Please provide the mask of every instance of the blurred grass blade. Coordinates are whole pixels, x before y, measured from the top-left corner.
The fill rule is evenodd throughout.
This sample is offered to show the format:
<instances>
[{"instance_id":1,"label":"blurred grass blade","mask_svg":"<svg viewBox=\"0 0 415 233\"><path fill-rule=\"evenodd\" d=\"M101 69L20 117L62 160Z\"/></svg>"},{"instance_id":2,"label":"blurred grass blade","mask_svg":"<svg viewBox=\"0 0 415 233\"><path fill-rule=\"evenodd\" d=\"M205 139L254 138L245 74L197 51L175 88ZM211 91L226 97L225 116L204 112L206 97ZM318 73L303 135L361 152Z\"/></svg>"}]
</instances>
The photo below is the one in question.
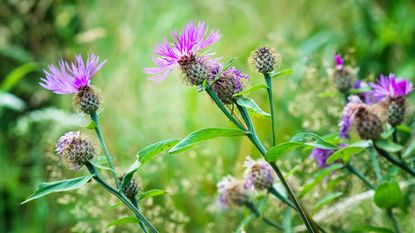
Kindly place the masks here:
<instances>
[{"instance_id":1,"label":"blurred grass blade","mask_svg":"<svg viewBox=\"0 0 415 233\"><path fill-rule=\"evenodd\" d=\"M169 153L176 153L182 151L202 142L205 141L215 138L220 137L227 137L242 136L246 133L238 129L220 128L206 128L193 132L187 136L172 148L169 151Z\"/></svg>"},{"instance_id":2,"label":"blurred grass blade","mask_svg":"<svg viewBox=\"0 0 415 233\"><path fill-rule=\"evenodd\" d=\"M248 98L240 96L238 97L237 98L237 104L244 107L248 108L252 110L256 113L260 115L267 116L272 116L268 113L267 113L260 108L253 99Z\"/></svg>"},{"instance_id":3,"label":"blurred grass blade","mask_svg":"<svg viewBox=\"0 0 415 233\"><path fill-rule=\"evenodd\" d=\"M141 222L136 217L132 216L126 216L128 217L124 217L116 220L112 222L105 227L109 228L108 227L120 225L125 224L136 223L134 224Z\"/></svg>"},{"instance_id":4,"label":"blurred grass blade","mask_svg":"<svg viewBox=\"0 0 415 233\"><path fill-rule=\"evenodd\" d=\"M333 162L341 159L346 162L347 161L348 161L351 155L358 153L369 147L371 145L371 141L361 141L354 143L342 148L341 148L333 153L328 159L327 162L329 164Z\"/></svg>"},{"instance_id":5,"label":"blurred grass blade","mask_svg":"<svg viewBox=\"0 0 415 233\"><path fill-rule=\"evenodd\" d=\"M162 152L172 147L177 144L180 140L174 139L170 139L172 140L166 140L157 142L146 147L137 152L137 158L139 162L143 165L151 159L153 158Z\"/></svg>"},{"instance_id":6,"label":"blurred grass blade","mask_svg":"<svg viewBox=\"0 0 415 233\"><path fill-rule=\"evenodd\" d=\"M37 190L23 202L20 204L23 204L33 200L55 192L59 192L68 191L80 188L92 179L93 175L90 175L86 176L76 178L58 181L54 182L44 183L39 184Z\"/></svg>"},{"instance_id":7,"label":"blurred grass blade","mask_svg":"<svg viewBox=\"0 0 415 233\"><path fill-rule=\"evenodd\" d=\"M38 69L37 64L35 63L26 63L14 69L6 76L4 80L1 84L1 90L6 91L6 92L11 90L25 75Z\"/></svg>"}]
</instances>

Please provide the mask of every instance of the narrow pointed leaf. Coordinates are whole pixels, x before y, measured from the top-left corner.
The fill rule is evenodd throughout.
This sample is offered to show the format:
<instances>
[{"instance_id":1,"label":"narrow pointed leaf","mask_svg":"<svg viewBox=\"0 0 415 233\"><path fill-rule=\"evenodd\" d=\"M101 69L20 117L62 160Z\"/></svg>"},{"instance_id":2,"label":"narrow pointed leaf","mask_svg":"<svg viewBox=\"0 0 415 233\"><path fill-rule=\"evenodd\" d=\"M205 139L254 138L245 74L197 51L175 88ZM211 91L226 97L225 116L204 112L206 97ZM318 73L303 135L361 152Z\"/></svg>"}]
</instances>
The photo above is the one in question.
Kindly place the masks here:
<instances>
[{"instance_id":1,"label":"narrow pointed leaf","mask_svg":"<svg viewBox=\"0 0 415 233\"><path fill-rule=\"evenodd\" d=\"M255 85L243 91L239 92L233 95L236 96L241 96L246 95L250 93L259 89L266 89L267 87L266 85L262 84L259 84Z\"/></svg>"},{"instance_id":2,"label":"narrow pointed leaf","mask_svg":"<svg viewBox=\"0 0 415 233\"><path fill-rule=\"evenodd\" d=\"M125 174L121 182L119 190L123 190L126 185L128 185L132 178L134 173L141 167L141 163L139 161L135 161L130 167L126 173Z\"/></svg>"},{"instance_id":3,"label":"narrow pointed leaf","mask_svg":"<svg viewBox=\"0 0 415 233\"><path fill-rule=\"evenodd\" d=\"M23 204L55 192L59 192L68 191L80 188L92 179L93 175L89 175L87 176L79 177L77 178L64 180L53 182L43 183L39 184L37 190L23 202L20 204Z\"/></svg>"},{"instance_id":4,"label":"narrow pointed leaf","mask_svg":"<svg viewBox=\"0 0 415 233\"><path fill-rule=\"evenodd\" d=\"M184 150L204 141L220 137L227 137L242 136L246 133L238 129L220 128L206 128L191 133L169 150L169 153L176 153Z\"/></svg>"},{"instance_id":5,"label":"narrow pointed leaf","mask_svg":"<svg viewBox=\"0 0 415 233\"><path fill-rule=\"evenodd\" d=\"M389 140L377 140L375 143L377 147L378 147L385 151L393 153L401 151L403 148L403 146L399 144L393 142Z\"/></svg>"},{"instance_id":6,"label":"narrow pointed leaf","mask_svg":"<svg viewBox=\"0 0 415 233\"><path fill-rule=\"evenodd\" d=\"M333 153L328 159L327 162L328 164L341 159L344 161L348 161L351 155L358 153L364 150L370 146L372 142L368 141L361 141L349 145L345 147L341 148Z\"/></svg>"},{"instance_id":7,"label":"narrow pointed leaf","mask_svg":"<svg viewBox=\"0 0 415 233\"><path fill-rule=\"evenodd\" d=\"M104 170L113 171L115 171L109 167L105 166L101 164L97 161L92 161L91 159L89 162L97 168Z\"/></svg>"},{"instance_id":8,"label":"narrow pointed leaf","mask_svg":"<svg viewBox=\"0 0 415 233\"><path fill-rule=\"evenodd\" d=\"M116 226L118 225L134 223L136 224L140 222L136 217L132 216L126 216L128 217L121 218L114 221L107 225L106 227Z\"/></svg>"},{"instance_id":9,"label":"narrow pointed leaf","mask_svg":"<svg viewBox=\"0 0 415 233\"><path fill-rule=\"evenodd\" d=\"M294 70L292 69L285 69L283 70L271 73L270 74L271 77L274 78L280 77L283 76L290 75L294 73Z\"/></svg>"},{"instance_id":10,"label":"narrow pointed leaf","mask_svg":"<svg viewBox=\"0 0 415 233\"><path fill-rule=\"evenodd\" d=\"M151 159L153 158L162 152L172 147L177 144L180 140L174 139L170 140L166 140L158 142L157 142L146 147L137 152L137 157L139 162L143 165Z\"/></svg>"},{"instance_id":11,"label":"narrow pointed leaf","mask_svg":"<svg viewBox=\"0 0 415 233\"><path fill-rule=\"evenodd\" d=\"M242 96L238 96L240 97L237 97L237 104L244 107L248 108L252 110L256 113L260 115L269 116L267 117L272 116L268 113L267 113L260 108L253 99L247 98Z\"/></svg>"},{"instance_id":12,"label":"narrow pointed leaf","mask_svg":"<svg viewBox=\"0 0 415 233\"><path fill-rule=\"evenodd\" d=\"M336 192L334 193L330 193L324 196L317 202L316 206L315 206L313 211L316 212L321 209L324 205L328 204L335 200L337 198L343 195L343 193L341 192Z\"/></svg>"},{"instance_id":13,"label":"narrow pointed leaf","mask_svg":"<svg viewBox=\"0 0 415 233\"><path fill-rule=\"evenodd\" d=\"M159 189L152 189L154 190L149 190L145 192L139 194L139 195L138 199L141 200L152 197L166 194L167 192L163 190Z\"/></svg>"}]
</instances>

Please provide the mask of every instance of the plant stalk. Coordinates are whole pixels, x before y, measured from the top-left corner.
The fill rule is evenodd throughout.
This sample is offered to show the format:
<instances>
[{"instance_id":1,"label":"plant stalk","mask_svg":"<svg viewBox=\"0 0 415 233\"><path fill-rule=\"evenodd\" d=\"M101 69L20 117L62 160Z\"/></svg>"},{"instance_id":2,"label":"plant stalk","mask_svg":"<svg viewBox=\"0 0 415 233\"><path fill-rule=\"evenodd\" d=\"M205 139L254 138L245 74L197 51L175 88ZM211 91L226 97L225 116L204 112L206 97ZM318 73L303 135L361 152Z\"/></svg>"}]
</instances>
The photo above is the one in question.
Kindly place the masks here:
<instances>
[{"instance_id":1,"label":"plant stalk","mask_svg":"<svg viewBox=\"0 0 415 233\"><path fill-rule=\"evenodd\" d=\"M415 177L415 170L408 165L404 162L400 160L398 160L391 155L387 152L381 149L375 145L374 146L374 147L378 153L379 154L393 164L399 167L403 170L410 174L411 175Z\"/></svg>"},{"instance_id":2,"label":"plant stalk","mask_svg":"<svg viewBox=\"0 0 415 233\"><path fill-rule=\"evenodd\" d=\"M272 86L272 79L269 73L265 73L264 76L267 87L268 98L270 107L271 114L272 134L272 145L275 146L276 144L276 134L275 117L275 113L274 102Z\"/></svg>"},{"instance_id":3,"label":"plant stalk","mask_svg":"<svg viewBox=\"0 0 415 233\"><path fill-rule=\"evenodd\" d=\"M245 205L256 217L261 219L262 221L268 225L273 227L279 230L283 230L283 228L280 224L276 223L273 221L261 215L259 211L252 202L246 202Z\"/></svg>"},{"instance_id":4,"label":"plant stalk","mask_svg":"<svg viewBox=\"0 0 415 233\"><path fill-rule=\"evenodd\" d=\"M130 199L131 203L138 209L136 210L140 210L140 209L138 205L137 201L135 197L134 197ZM148 233L148 231L145 225L141 220L139 223L139 224L142 229L143 229L144 233Z\"/></svg>"},{"instance_id":5,"label":"plant stalk","mask_svg":"<svg viewBox=\"0 0 415 233\"><path fill-rule=\"evenodd\" d=\"M376 188L370 181L370 180L357 170L354 166L349 163L344 166L349 170L349 171L358 177L361 181L367 185L367 187L374 190Z\"/></svg>"},{"instance_id":6,"label":"plant stalk","mask_svg":"<svg viewBox=\"0 0 415 233\"><path fill-rule=\"evenodd\" d=\"M399 144L399 140L397 131L396 127L394 127L394 131L392 135L393 141L394 143ZM400 160L402 160L402 155L401 151L398 151L397 154Z\"/></svg>"},{"instance_id":7,"label":"plant stalk","mask_svg":"<svg viewBox=\"0 0 415 233\"><path fill-rule=\"evenodd\" d=\"M401 233L401 232L398 221L397 220L395 217L395 216L392 211L392 209L387 209L386 211L387 215L391 221L393 227L396 233Z\"/></svg>"}]
</instances>

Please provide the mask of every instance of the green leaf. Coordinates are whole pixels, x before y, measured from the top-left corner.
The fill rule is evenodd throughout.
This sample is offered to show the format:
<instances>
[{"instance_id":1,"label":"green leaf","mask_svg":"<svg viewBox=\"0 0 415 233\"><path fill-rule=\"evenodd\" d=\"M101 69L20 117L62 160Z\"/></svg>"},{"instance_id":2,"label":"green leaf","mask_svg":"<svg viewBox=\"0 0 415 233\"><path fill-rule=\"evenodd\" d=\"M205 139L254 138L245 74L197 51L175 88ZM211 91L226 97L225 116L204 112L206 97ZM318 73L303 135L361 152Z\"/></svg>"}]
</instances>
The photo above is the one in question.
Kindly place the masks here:
<instances>
[{"instance_id":1,"label":"green leaf","mask_svg":"<svg viewBox=\"0 0 415 233\"><path fill-rule=\"evenodd\" d=\"M128 217L124 217L116 220L112 222L106 226L107 228L113 226L119 225L132 223L136 223L136 224L140 222L136 217L132 216L126 216Z\"/></svg>"},{"instance_id":2,"label":"green leaf","mask_svg":"<svg viewBox=\"0 0 415 233\"><path fill-rule=\"evenodd\" d=\"M246 95L254 91L260 89L264 89L262 88L266 89L267 87L266 85L262 84L259 84L255 85L251 87L250 88L243 91L237 93L232 96L236 96L234 97L238 96L241 96Z\"/></svg>"},{"instance_id":3,"label":"green leaf","mask_svg":"<svg viewBox=\"0 0 415 233\"><path fill-rule=\"evenodd\" d=\"M283 76L290 75L294 73L294 70L292 69L286 69L279 71L270 73L270 76L273 78L275 78Z\"/></svg>"},{"instance_id":4,"label":"green leaf","mask_svg":"<svg viewBox=\"0 0 415 233\"><path fill-rule=\"evenodd\" d=\"M409 144L407 148L403 153L402 157L404 158L408 158L414 155L415 153L415 137Z\"/></svg>"},{"instance_id":5,"label":"green leaf","mask_svg":"<svg viewBox=\"0 0 415 233\"><path fill-rule=\"evenodd\" d=\"M393 231L387 228L371 226L369 225L363 225L365 226L360 226L356 228L355 228L350 232L353 233L368 233L372 232L379 233L394 233Z\"/></svg>"},{"instance_id":6,"label":"green leaf","mask_svg":"<svg viewBox=\"0 0 415 233\"><path fill-rule=\"evenodd\" d=\"M123 205L123 202L119 201L120 202L117 202L109 207L107 208L110 209L114 209L118 207Z\"/></svg>"},{"instance_id":7,"label":"green leaf","mask_svg":"<svg viewBox=\"0 0 415 233\"><path fill-rule=\"evenodd\" d=\"M104 170L115 171L109 167L103 165L99 162L98 161L94 161L90 160L89 162L97 168Z\"/></svg>"},{"instance_id":8,"label":"green leaf","mask_svg":"<svg viewBox=\"0 0 415 233\"><path fill-rule=\"evenodd\" d=\"M141 200L156 196L163 195L167 193L166 191L159 189L151 189L153 190L149 190L145 192L139 194L138 200Z\"/></svg>"},{"instance_id":9,"label":"green leaf","mask_svg":"<svg viewBox=\"0 0 415 233\"><path fill-rule=\"evenodd\" d=\"M26 63L12 70L5 78L1 85L1 89L6 92L12 89L25 75L38 69L37 64L35 63Z\"/></svg>"},{"instance_id":10,"label":"green leaf","mask_svg":"<svg viewBox=\"0 0 415 233\"><path fill-rule=\"evenodd\" d=\"M91 120L89 124L86 126L85 127L85 128L90 129L95 129L96 127L97 126L95 122Z\"/></svg>"},{"instance_id":11,"label":"green leaf","mask_svg":"<svg viewBox=\"0 0 415 233\"><path fill-rule=\"evenodd\" d=\"M319 210L325 205L332 202L333 201L337 198L343 195L343 192L336 192L334 193L330 193L326 195L321 198L320 199L317 203L314 208L314 212L317 212Z\"/></svg>"},{"instance_id":12,"label":"green leaf","mask_svg":"<svg viewBox=\"0 0 415 233\"><path fill-rule=\"evenodd\" d=\"M37 190L23 202L20 204L23 204L55 192L60 192L72 190L80 188L93 178L93 175L89 175L87 176L79 177L77 178L58 181L54 182L44 183L39 184Z\"/></svg>"},{"instance_id":13,"label":"green leaf","mask_svg":"<svg viewBox=\"0 0 415 233\"><path fill-rule=\"evenodd\" d=\"M337 146L330 143L325 140L319 136L313 133L300 133L295 135L291 138L289 142L282 143L276 146L269 149L265 157L267 161L271 162L275 162L288 152L298 148L306 147L310 147L326 149L337 149Z\"/></svg>"},{"instance_id":14,"label":"green leaf","mask_svg":"<svg viewBox=\"0 0 415 233\"><path fill-rule=\"evenodd\" d=\"M139 161L135 161L130 167L123 177L123 178L120 185L119 190L123 190L126 185L128 185L132 178L134 173L140 168L141 164Z\"/></svg>"},{"instance_id":15,"label":"green leaf","mask_svg":"<svg viewBox=\"0 0 415 233\"><path fill-rule=\"evenodd\" d=\"M305 185L304 185L303 189L300 193L300 196L302 196L306 194L310 191L316 186L320 184L324 179L325 177L329 175L335 170L341 169L343 166L342 164L336 163L338 164L334 164L326 168L322 169L315 173L315 174L311 180Z\"/></svg>"},{"instance_id":16,"label":"green leaf","mask_svg":"<svg viewBox=\"0 0 415 233\"><path fill-rule=\"evenodd\" d=\"M383 139L387 139L391 137L395 130L395 129L388 124L387 123L387 128L383 133L382 131L381 138Z\"/></svg>"},{"instance_id":17,"label":"green leaf","mask_svg":"<svg viewBox=\"0 0 415 233\"><path fill-rule=\"evenodd\" d=\"M255 102L253 99L251 99L241 96L237 97L237 101L236 99L238 105L251 109L258 114L266 116L272 116L268 113L267 113L260 108Z\"/></svg>"},{"instance_id":18,"label":"green leaf","mask_svg":"<svg viewBox=\"0 0 415 233\"><path fill-rule=\"evenodd\" d=\"M362 87L358 89L352 89L350 90L350 94L353 94L351 95L356 94L363 93L371 91L371 87L369 86L365 86L363 87Z\"/></svg>"},{"instance_id":19,"label":"green leaf","mask_svg":"<svg viewBox=\"0 0 415 233\"><path fill-rule=\"evenodd\" d=\"M327 163L331 163L338 160L342 159L344 161L348 161L351 155L358 153L362 151L371 145L371 142L369 141L360 141L355 143L354 143L340 149L336 151L328 158Z\"/></svg>"},{"instance_id":20,"label":"green leaf","mask_svg":"<svg viewBox=\"0 0 415 233\"><path fill-rule=\"evenodd\" d=\"M169 153L176 153L184 150L187 149L192 146L202 142L205 141L215 138L220 137L225 137L242 136L246 133L238 129L220 128L206 128L191 133L169 150Z\"/></svg>"},{"instance_id":21,"label":"green leaf","mask_svg":"<svg viewBox=\"0 0 415 233\"><path fill-rule=\"evenodd\" d=\"M246 215L238 226L236 230L235 229L235 233L241 233L246 232L246 228L250 223L251 222L256 218L253 214L249 214L247 215Z\"/></svg>"},{"instance_id":22,"label":"green leaf","mask_svg":"<svg viewBox=\"0 0 415 233\"><path fill-rule=\"evenodd\" d=\"M384 209L388 209L390 208L397 207L401 201L402 197L401 191L398 182L394 181L384 181L376 188L374 197L374 201L377 206Z\"/></svg>"},{"instance_id":23,"label":"green leaf","mask_svg":"<svg viewBox=\"0 0 415 233\"><path fill-rule=\"evenodd\" d=\"M389 140L385 140L379 139L375 141L376 146L380 148L385 151L393 153L401 151L403 148L403 146L399 144L393 142Z\"/></svg>"},{"instance_id":24,"label":"green leaf","mask_svg":"<svg viewBox=\"0 0 415 233\"><path fill-rule=\"evenodd\" d=\"M137 152L137 158L139 162L143 165L151 159L155 157L155 156L168 149L169 149L178 143L181 140L172 139L170 140L166 140L158 142L157 142L146 147Z\"/></svg>"},{"instance_id":25,"label":"green leaf","mask_svg":"<svg viewBox=\"0 0 415 233\"><path fill-rule=\"evenodd\" d=\"M408 133L411 134L412 132L411 126L410 128L408 125L402 124L400 125L399 125L395 128L398 130L402 132Z\"/></svg>"}]
</instances>

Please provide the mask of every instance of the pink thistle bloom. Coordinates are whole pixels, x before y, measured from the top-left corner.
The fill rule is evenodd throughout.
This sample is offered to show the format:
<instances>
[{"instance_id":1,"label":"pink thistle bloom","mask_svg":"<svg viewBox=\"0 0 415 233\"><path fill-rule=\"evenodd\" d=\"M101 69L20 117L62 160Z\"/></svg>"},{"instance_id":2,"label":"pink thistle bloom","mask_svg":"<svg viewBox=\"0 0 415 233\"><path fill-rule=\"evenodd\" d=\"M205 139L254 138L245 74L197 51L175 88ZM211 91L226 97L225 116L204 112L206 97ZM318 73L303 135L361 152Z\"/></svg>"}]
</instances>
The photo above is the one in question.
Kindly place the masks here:
<instances>
[{"instance_id":1,"label":"pink thistle bloom","mask_svg":"<svg viewBox=\"0 0 415 233\"><path fill-rule=\"evenodd\" d=\"M335 57L336 69L342 69L344 65L344 61L341 55L340 54L336 54Z\"/></svg>"},{"instance_id":2,"label":"pink thistle bloom","mask_svg":"<svg viewBox=\"0 0 415 233\"><path fill-rule=\"evenodd\" d=\"M204 22L199 22L196 26L191 20L183 29L181 33L174 31L171 34L172 44L165 37L163 42L156 46L154 53L157 55L153 59L157 67L144 69L144 73L155 75L149 78L159 83L160 82L165 79L170 72L175 68L180 67L179 61L186 60L196 55L201 50L217 42L221 36L219 32L215 30L208 35L208 29ZM213 54L208 54L203 56L209 57Z\"/></svg>"},{"instance_id":3,"label":"pink thistle bloom","mask_svg":"<svg viewBox=\"0 0 415 233\"><path fill-rule=\"evenodd\" d=\"M52 64L48 66L49 70L43 69L43 70L47 78L41 78L42 82L38 83L43 87L57 94L68 94L77 92L83 88L90 86L91 79L95 74L98 71L105 65L106 61L105 59L102 63L99 63L99 57L93 54L88 56L87 60L85 65L81 55L76 55L75 62L70 64L62 59L59 62L59 68Z\"/></svg>"},{"instance_id":4,"label":"pink thistle bloom","mask_svg":"<svg viewBox=\"0 0 415 233\"><path fill-rule=\"evenodd\" d=\"M407 95L411 92L413 91L413 86L411 82L407 80L398 80L396 79L394 74L390 74L388 77L383 75L381 75L379 80L375 83L369 83L369 84L373 89L373 95L381 99L386 98L384 97L389 97L393 98Z\"/></svg>"}]
</instances>

